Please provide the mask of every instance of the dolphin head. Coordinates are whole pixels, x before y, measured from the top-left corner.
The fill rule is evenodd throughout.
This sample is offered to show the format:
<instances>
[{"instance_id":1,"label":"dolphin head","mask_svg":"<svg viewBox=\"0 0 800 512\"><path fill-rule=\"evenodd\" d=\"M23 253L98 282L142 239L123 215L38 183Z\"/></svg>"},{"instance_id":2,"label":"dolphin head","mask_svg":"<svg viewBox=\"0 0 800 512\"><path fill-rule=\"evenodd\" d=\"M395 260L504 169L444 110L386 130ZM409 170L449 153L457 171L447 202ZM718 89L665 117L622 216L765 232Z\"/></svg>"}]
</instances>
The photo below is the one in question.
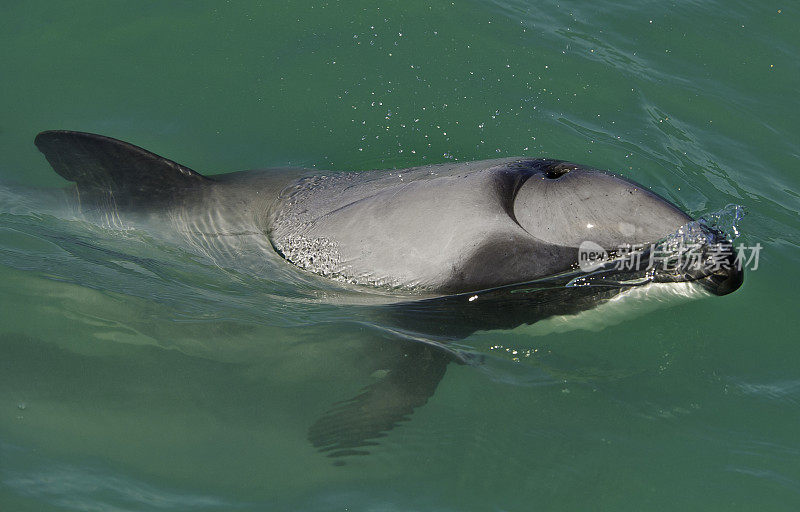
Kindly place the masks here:
<instances>
[{"instance_id":1,"label":"dolphin head","mask_svg":"<svg viewBox=\"0 0 800 512\"><path fill-rule=\"evenodd\" d=\"M502 165L495 168L497 188L510 222L514 223L525 235L498 237L485 243L474 255L465 274L479 281L486 276L499 283L504 277L510 285L585 269L582 260L584 248L591 247L602 256L589 270L600 270L605 282L694 282L713 294L722 295L735 291L742 284L743 274L731 243L722 232L702 225L664 198L633 181L611 173L557 160L529 159ZM460 285L468 280L461 278Z\"/></svg>"},{"instance_id":2,"label":"dolphin head","mask_svg":"<svg viewBox=\"0 0 800 512\"><path fill-rule=\"evenodd\" d=\"M697 222L666 199L632 181L605 171L586 168L568 162L540 160L537 168L517 190L513 202L513 215L520 226L536 238L556 244L579 247L588 243L603 249L608 259L616 258L617 278L626 277L630 279L644 275L654 282L695 282L714 295L724 295L735 291L743 283L743 272L730 240L720 231ZM636 262L625 261L625 257L636 257ZM550 219L546 224L540 221L544 218Z\"/></svg>"}]
</instances>

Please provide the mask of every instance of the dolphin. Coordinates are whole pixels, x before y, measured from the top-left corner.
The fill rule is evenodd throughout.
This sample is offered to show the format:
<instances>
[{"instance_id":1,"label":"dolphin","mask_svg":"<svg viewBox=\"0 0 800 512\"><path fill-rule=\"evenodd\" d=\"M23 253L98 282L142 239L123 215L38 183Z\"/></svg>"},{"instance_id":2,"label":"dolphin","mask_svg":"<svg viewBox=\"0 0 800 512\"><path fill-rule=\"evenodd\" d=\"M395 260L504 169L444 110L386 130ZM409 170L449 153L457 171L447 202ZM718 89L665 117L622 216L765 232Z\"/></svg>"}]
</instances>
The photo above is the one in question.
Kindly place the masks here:
<instances>
[{"instance_id":1,"label":"dolphin","mask_svg":"<svg viewBox=\"0 0 800 512\"><path fill-rule=\"evenodd\" d=\"M260 250L252 257L280 256L296 273L381 296L380 304L352 304L408 336L399 344L402 355L383 377L354 398L337 404L310 427L308 436L313 445L332 456L357 454L430 399L450 362L471 363L470 357L445 344L479 330L512 328L553 317L588 310L635 288L658 285L688 285L707 294L722 295L735 291L743 283L743 271L724 233L701 226L698 264L692 268L646 263L670 236L693 224L693 219L663 197L620 175L560 160L520 157L462 163L449 163L405 169L331 173L304 169L270 169L206 175L128 143L96 134L59 130L41 132L34 141L57 174L76 184L68 191L85 216L116 226L130 224L175 231L216 253L237 253L237 240L247 236ZM581 268L581 250L588 241L605 255L590 272Z\"/></svg>"}]
</instances>

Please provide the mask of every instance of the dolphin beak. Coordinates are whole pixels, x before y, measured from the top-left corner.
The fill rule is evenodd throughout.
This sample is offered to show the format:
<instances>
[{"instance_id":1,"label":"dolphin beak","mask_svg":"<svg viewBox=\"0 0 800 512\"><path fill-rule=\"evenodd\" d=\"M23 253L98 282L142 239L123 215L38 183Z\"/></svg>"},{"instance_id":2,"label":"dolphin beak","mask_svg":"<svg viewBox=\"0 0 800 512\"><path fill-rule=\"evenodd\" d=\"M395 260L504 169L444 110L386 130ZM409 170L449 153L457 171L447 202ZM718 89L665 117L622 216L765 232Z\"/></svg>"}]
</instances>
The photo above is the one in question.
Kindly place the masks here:
<instances>
[{"instance_id":1,"label":"dolphin beak","mask_svg":"<svg viewBox=\"0 0 800 512\"><path fill-rule=\"evenodd\" d=\"M731 241L724 238L718 231L712 230L711 234L718 237L716 242L704 245L699 260L688 257L681 263L680 254L676 268L668 263L656 270L654 277L656 282L693 282L700 286L711 294L719 296L726 295L735 291L743 284L744 272L742 263ZM692 253L686 252L684 256Z\"/></svg>"},{"instance_id":2,"label":"dolphin beak","mask_svg":"<svg viewBox=\"0 0 800 512\"><path fill-rule=\"evenodd\" d=\"M712 273L696 281L702 286L702 287L711 293L718 296L726 295L735 291L743 284L744 272L741 263L733 252L728 252L722 265Z\"/></svg>"}]
</instances>

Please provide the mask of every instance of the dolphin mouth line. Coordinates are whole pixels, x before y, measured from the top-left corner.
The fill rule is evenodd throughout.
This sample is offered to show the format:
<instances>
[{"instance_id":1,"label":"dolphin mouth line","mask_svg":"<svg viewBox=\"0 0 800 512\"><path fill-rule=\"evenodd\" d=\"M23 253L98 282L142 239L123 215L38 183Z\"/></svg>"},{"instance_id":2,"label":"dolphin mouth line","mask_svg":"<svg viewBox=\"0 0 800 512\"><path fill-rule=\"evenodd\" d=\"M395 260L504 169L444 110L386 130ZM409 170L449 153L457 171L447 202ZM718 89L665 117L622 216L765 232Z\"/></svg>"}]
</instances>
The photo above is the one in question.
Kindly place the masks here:
<instances>
[{"instance_id":1,"label":"dolphin mouth line","mask_svg":"<svg viewBox=\"0 0 800 512\"><path fill-rule=\"evenodd\" d=\"M650 261L652 256L658 250L648 249L613 260L590 272L576 276L564 285L565 287L594 286L625 288L637 287L652 283L687 283L699 285L712 294L720 296L731 293L742 285L744 273L740 259L727 243L722 242L700 248L697 260L682 259L685 255L677 251L666 260L651 267L641 261ZM631 270L620 270L620 266L627 267Z\"/></svg>"}]
</instances>

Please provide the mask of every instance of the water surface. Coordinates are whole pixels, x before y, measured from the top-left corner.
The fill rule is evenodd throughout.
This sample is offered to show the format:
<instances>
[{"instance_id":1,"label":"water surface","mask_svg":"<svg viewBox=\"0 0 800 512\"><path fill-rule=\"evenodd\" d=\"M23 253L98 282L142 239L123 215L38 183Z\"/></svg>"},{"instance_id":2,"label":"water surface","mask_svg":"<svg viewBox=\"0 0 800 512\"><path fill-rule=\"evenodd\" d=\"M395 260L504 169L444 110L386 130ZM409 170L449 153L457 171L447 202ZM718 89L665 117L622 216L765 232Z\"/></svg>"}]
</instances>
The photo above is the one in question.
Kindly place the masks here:
<instances>
[{"instance_id":1,"label":"water surface","mask_svg":"<svg viewBox=\"0 0 800 512\"><path fill-rule=\"evenodd\" d=\"M796 510L800 502L800 383L797 303L792 288L798 277L800 130L798 6L790 2L530 2L506 0L477 2L124 2L15 2L5 7L0 24L0 363L0 508L11 510ZM144 231L104 228L68 214L41 189L64 186L31 142L44 129L71 129L101 133L138 144L207 174L288 165L348 172L520 155L564 159L621 173L663 195L696 217L734 203L748 209L739 241L763 246L758 267L734 295L675 303L575 329L484 331L459 341L458 348L481 358L483 365L450 365L433 398L364 455L336 466L305 439L308 427L335 402L355 396L399 341L398 335L327 300L325 285L249 255L247 265L229 265Z\"/></svg>"}]
</instances>

